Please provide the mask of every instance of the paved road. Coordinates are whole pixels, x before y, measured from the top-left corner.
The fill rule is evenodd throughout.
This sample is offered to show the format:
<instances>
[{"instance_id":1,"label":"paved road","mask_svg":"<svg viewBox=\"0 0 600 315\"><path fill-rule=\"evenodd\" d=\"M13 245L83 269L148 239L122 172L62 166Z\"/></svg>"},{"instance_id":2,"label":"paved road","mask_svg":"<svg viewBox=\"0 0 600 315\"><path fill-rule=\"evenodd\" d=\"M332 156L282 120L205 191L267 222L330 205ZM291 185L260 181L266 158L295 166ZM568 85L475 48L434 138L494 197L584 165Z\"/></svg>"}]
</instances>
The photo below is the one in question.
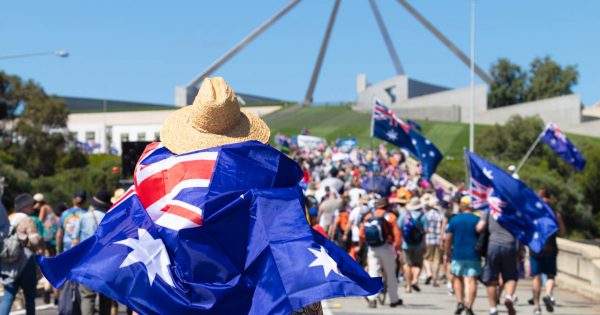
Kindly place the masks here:
<instances>
[{"instance_id":1,"label":"paved road","mask_svg":"<svg viewBox=\"0 0 600 315\"><path fill-rule=\"evenodd\" d=\"M437 288L420 284L422 292L418 293L404 294L402 288L400 296L404 301L404 306L391 308L387 305L379 306L375 309L369 309L364 298L341 298L327 301L326 306L329 310L329 314L340 315L373 314L405 314L450 315L454 313L456 302L454 296L449 296L444 285ZM553 314L560 315L571 315L600 314L600 302L589 299L561 288L556 288L555 295L557 305ZM517 293L518 299L516 307L518 314L533 314L533 307L526 302L531 296L531 281L526 280L519 282ZM478 290L478 297L475 303L474 312L478 315L487 315L489 311L485 289L480 283ZM508 314L503 306L499 308L501 314ZM543 314L549 314L543 309Z\"/></svg>"},{"instance_id":2,"label":"paved road","mask_svg":"<svg viewBox=\"0 0 600 315\"><path fill-rule=\"evenodd\" d=\"M330 300L325 302L325 315L346 315L369 314L397 314L448 315L453 314L456 304L454 297L448 295L445 286L436 287L421 285L422 292L409 294L400 293L401 297L406 305L392 309L388 305L379 306L375 309L368 309L364 298L343 298ZM559 315L577 315L600 314L600 301L591 300L562 288L556 288L555 295L557 303L554 314ZM527 301L531 296L531 281L519 281L517 295L519 299L516 307L519 314L533 314L533 306L528 305ZM479 284L478 293L474 309L475 314L482 315L488 314L487 298L483 286ZM56 315L56 308L49 305L42 305L42 300L38 299L38 309L36 314L47 315ZM10 313L16 315L25 314L24 310ZM119 314L125 314L125 308L121 306ZM502 306L499 314L507 314ZM548 313L543 310L544 315Z\"/></svg>"}]
</instances>

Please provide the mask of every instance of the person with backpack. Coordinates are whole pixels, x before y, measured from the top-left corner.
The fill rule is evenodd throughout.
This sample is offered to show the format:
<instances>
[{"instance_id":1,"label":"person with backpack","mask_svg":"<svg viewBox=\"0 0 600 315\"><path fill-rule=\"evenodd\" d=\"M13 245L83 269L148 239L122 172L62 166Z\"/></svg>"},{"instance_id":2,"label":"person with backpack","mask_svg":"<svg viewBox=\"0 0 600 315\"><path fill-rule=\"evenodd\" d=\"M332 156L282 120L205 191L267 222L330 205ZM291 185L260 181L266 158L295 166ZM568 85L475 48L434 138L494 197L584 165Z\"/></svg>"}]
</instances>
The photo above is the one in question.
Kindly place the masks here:
<instances>
[{"instance_id":1,"label":"person with backpack","mask_svg":"<svg viewBox=\"0 0 600 315\"><path fill-rule=\"evenodd\" d=\"M9 232L7 236L3 241L3 247L0 253L0 274L1 282L4 288L4 294L0 308L0 315L8 315L19 289L22 289L25 297L25 307L27 315L31 315L35 314L35 301L37 280L36 265L34 255L39 249L39 247L43 242L42 236L38 230L36 223L33 219L34 213L34 205L36 202L30 194L25 193L17 196L14 201L16 211L9 216L10 224Z\"/></svg>"},{"instance_id":2,"label":"person with backpack","mask_svg":"<svg viewBox=\"0 0 600 315\"><path fill-rule=\"evenodd\" d=\"M406 281L406 287L405 291L412 294L412 291L420 292L421 290L418 284L419 275L423 266L424 252L424 242L426 231L428 225L427 218L423 210L423 206L420 201L419 197L415 196L410 199L406 206L406 211L403 212L397 222L397 226L402 232L402 250L404 258L404 274Z\"/></svg>"},{"instance_id":3,"label":"person with backpack","mask_svg":"<svg viewBox=\"0 0 600 315\"><path fill-rule=\"evenodd\" d=\"M360 244L367 242L367 254L368 272L371 277L376 277L381 276L381 270L383 267L383 276L387 285L387 289L390 299L390 307L395 307L403 304L403 300L398 297L398 284L395 269L395 257L401 243L401 237L400 232L395 224L396 220L396 216L388 210L390 205L387 198L379 198L375 204L375 209L365 215L360 226ZM375 308L377 305L376 299L378 295L368 296L368 308Z\"/></svg>"},{"instance_id":4,"label":"person with backpack","mask_svg":"<svg viewBox=\"0 0 600 315\"><path fill-rule=\"evenodd\" d=\"M471 197L465 196L460 199L460 213L452 218L446 227L445 252L445 257L451 257L451 268L453 286L457 302L457 307L454 314L459 315L464 311L468 315L473 315L472 309L477 291L477 279L482 274L481 258L474 249L479 237L476 228L479 218L472 212L471 203Z\"/></svg>"}]
</instances>

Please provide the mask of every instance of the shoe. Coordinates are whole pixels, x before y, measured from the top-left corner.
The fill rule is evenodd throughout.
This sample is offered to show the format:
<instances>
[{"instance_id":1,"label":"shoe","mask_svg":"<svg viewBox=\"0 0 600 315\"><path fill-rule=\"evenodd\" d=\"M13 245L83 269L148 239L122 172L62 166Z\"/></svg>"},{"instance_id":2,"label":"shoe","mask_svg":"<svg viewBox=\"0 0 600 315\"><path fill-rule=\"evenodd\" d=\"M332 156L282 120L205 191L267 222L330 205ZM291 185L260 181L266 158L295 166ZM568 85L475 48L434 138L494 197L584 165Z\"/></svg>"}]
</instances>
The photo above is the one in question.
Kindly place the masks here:
<instances>
[{"instance_id":1,"label":"shoe","mask_svg":"<svg viewBox=\"0 0 600 315\"><path fill-rule=\"evenodd\" d=\"M430 276L426 278L425 285L429 285L431 282L433 278L431 277L433 276Z\"/></svg>"},{"instance_id":2,"label":"shoe","mask_svg":"<svg viewBox=\"0 0 600 315\"><path fill-rule=\"evenodd\" d=\"M439 287L440 286L439 283L435 282L431 285L434 287Z\"/></svg>"},{"instance_id":3,"label":"shoe","mask_svg":"<svg viewBox=\"0 0 600 315\"><path fill-rule=\"evenodd\" d=\"M473 311L471 310L473 309L467 308L466 309L465 314L468 315L475 315Z\"/></svg>"},{"instance_id":4,"label":"shoe","mask_svg":"<svg viewBox=\"0 0 600 315\"><path fill-rule=\"evenodd\" d=\"M537 308L535 308L533 314L536 315L541 315L541 309Z\"/></svg>"},{"instance_id":5,"label":"shoe","mask_svg":"<svg viewBox=\"0 0 600 315\"><path fill-rule=\"evenodd\" d=\"M377 307L377 303L376 300L369 300L368 303L368 308L375 308Z\"/></svg>"},{"instance_id":6,"label":"shoe","mask_svg":"<svg viewBox=\"0 0 600 315\"><path fill-rule=\"evenodd\" d=\"M464 304L459 302L458 304L457 302L457 306L456 309L454 313L456 315L460 315L465 309L465 308Z\"/></svg>"},{"instance_id":7,"label":"shoe","mask_svg":"<svg viewBox=\"0 0 600 315\"><path fill-rule=\"evenodd\" d=\"M516 315L516 311L514 307L514 304L512 300L508 298L505 298L504 303L504 304L506 307L509 315Z\"/></svg>"},{"instance_id":8,"label":"shoe","mask_svg":"<svg viewBox=\"0 0 600 315\"><path fill-rule=\"evenodd\" d=\"M554 306L552 302L552 300L550 296L547 295L542 298L544 299L542 299L545 305L547 311L551 313L554 311Z\"/></svg>"},{"instance_id":9,"label":"shoe","mask_svg":"<svg viewBox=\"0 0 600 315\"><path fill-rule=\"evenodd\" d=\"M46 304L50 304L51 294L51 292L49 291L44 291L43 296L43 303Z\"/></svg>"},{"instance_id":10,"label":"shoe","mask_svg":"<svg viewBox=\"0 0 600 315\"><path fill-rule=\"evenodd\" d=\"M412 284L414 285L411 285L412 289L416 291L417 292L421 292L421 291L420 287L416 284Z\"/></svg>"},{"instance_id":11,"label":"shoe","mask_svg":"<svg viewBox=\"0 0 600 315\"><path fill-rule=\"evenodd\" d=\"M389 306L392 308L396 308L394 307L403 305L403 300L401 299L397 299L399 300L393 303L389 303L391 304Z\"/></svg>"},{"instance_id":12,"label":"shoe","mask_svg":"<svg viewBox=\"0 0 600 315\"><path fill-rule=\"evenodd\" d=\"M532 298L528 300L528 304L530 305L534 305L534 298Z\"/></svg>"}]
</instances>

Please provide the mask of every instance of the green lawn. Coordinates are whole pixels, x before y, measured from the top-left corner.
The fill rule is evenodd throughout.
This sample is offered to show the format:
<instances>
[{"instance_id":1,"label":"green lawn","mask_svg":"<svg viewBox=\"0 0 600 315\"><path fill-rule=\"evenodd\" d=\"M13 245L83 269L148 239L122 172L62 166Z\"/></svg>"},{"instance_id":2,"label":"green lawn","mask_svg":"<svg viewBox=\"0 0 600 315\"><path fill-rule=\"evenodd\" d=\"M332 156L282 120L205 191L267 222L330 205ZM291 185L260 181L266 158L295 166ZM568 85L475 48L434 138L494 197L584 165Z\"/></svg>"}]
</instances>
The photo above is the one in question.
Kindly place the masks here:
<instances>
[{"instance_id":1,"label":"green lawn","mask_svg":"<svg viewBox=\"0 0 600 315\"><path fill-rule=\"evenodd\" d=\"M286 115L268 115L263 118L269 125L274 136L278 131L288 136L296 135L304 128L308 128L312 135L323 137L330 141L340 138L351 136L357 138L359 146L378 145L381 141L370 138L370 113L360 113L343 106L324 107L307 107ZM463 148L468 146L468 139L469 129L467 124L446 122L418 121L422 127L423 135L432 141L446 157L458 157L462 155ZM477 125L476 132L488 127Z\"/></svg>"}]
</instances>

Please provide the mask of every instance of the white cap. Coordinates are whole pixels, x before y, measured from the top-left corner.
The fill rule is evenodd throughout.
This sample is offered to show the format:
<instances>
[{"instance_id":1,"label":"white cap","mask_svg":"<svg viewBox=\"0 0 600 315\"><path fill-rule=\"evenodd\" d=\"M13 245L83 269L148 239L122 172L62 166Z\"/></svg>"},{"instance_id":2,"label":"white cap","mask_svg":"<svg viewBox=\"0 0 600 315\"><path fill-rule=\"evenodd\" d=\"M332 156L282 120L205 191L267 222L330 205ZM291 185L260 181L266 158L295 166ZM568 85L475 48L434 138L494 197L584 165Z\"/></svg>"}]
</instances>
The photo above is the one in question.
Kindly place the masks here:
<instances>
[{"instance_id":1,"label":"white cap","mask_svg":"<svg viewBox=\"0 0 600 315\"><path fill-rule=\"evenodd\" d=\"M41 193L36 193L33 197L33 199L37 202L43 202L44 200L44 195Z\"/></svg>"}]
</instances>

